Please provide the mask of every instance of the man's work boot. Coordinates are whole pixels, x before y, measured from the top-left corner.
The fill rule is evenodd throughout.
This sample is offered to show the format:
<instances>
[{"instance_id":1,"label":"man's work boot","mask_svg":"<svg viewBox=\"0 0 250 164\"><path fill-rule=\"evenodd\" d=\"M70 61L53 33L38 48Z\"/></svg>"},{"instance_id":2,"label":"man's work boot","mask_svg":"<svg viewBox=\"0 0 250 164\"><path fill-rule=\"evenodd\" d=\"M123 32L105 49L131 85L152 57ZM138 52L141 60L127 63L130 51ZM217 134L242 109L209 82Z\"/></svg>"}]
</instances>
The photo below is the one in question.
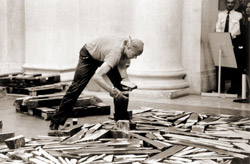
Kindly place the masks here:
<instances>
[{"instance_id":1,"label":"man's work boot","mask_svg":"<svg viewBox=\"0 0 250 164\"><path fill-rule=\"evenodd\" d=\"M59 126L59 124L56 124L51 122L50 125L50 130L58 130Z\"/></svg>"}]
</instances>

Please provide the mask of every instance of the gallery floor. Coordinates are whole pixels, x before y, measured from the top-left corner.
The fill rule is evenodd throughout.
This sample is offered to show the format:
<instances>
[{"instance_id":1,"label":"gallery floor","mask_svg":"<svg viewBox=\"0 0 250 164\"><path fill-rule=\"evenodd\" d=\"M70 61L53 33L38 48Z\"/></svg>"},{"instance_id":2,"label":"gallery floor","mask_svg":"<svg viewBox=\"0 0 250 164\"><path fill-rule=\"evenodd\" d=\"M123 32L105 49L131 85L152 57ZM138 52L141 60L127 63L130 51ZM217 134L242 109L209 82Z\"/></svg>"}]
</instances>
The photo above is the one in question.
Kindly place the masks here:
<instances>
[{"instance_id":1,"label":"gallery floor","mask_svg":"<svg viewBox=\"0 0 250 164\"><path fill-rule=\"evenodd\" d=\"M250 103L235 103L232 98L208 97L197 95L189 95L174 99L165 99L157 98L153 99L147 98L143 98L131 96L129 106L129 110L136 109L142 107L150 107L160 109L170 109L186 111L191 111L203 114L207 113L220 114L228 114L239 115L245 117L250 117ZM15 99L24 95L14 95L9 94L0 96L0 120L2 120L3 126L1 130L0 128L0 133L13 132L17 135L23 135L27 138L31 138L40 135L47 135L49 130L49 122L36 117L27 115L22 113L16 112L15 106L13 104ZM102 122L109 119L108 114L103 116L95 116L78 118L78 124L89 123L95 123ZM111 115L113 110L112 100L106 92L86 92L86 94L95 95L103 100L106 105L111 105Z\"/></svg>"}]
</instances>

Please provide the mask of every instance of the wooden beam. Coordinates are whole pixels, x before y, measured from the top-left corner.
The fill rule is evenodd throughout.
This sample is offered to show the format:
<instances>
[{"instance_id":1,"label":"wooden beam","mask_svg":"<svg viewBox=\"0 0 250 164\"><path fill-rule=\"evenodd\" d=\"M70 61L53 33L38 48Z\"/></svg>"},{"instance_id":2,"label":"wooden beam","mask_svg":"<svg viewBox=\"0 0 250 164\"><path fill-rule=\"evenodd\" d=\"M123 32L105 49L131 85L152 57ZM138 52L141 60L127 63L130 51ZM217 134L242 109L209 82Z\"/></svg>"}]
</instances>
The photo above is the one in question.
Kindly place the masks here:
<instances>
[{"instance_id":1,"label":"wooden beam","mask_svg":"<svg viewBox=\"0 0 250 164\"><path fill-rule=\"evenodd\" d=\"M149 158L144 161L144 163L151 163L149 164L153 163L158 162L166 158L171 156L180 151L186 148L186 146L180 145L175 145L162 152Z\"/></svg>"}]
</instances>

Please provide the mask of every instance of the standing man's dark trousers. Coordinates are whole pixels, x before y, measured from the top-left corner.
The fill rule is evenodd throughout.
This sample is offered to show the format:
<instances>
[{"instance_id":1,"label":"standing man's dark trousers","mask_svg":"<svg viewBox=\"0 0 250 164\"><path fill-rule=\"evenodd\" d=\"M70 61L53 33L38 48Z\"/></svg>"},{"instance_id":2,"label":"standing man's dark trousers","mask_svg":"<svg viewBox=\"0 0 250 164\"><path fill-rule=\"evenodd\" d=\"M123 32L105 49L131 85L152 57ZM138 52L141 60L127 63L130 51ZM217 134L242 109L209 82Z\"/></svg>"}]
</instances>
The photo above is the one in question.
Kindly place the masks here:
<instances>
[{"instance_id":1,"label":"standing man's dark trousers","mask_svg":"<svg viewBox=\"0 0 250 164\"><path fill-rule=\"evenodd\" d=\"M60 105L59 109L53 117L52 116L50 127L54 126L55 125L62 125L66 122L67 118L71 117L73 113L73 109L78 98L94 74L97 69L102 63L102 62L96 60L91 57L91 56L84 46L81 50L80 52L78 64L75 73L72 83L63 98ZM124 119L128 119L128 114L127 110L128 104L128 99L127 101L123 101L117 102L119 101L114 100L114 105L116 116L115 120ZM114 86L115 87L122 91L122 87L120 83L122 79L118 71L117 67L116 67L112 69L111 70L108 74L109 77Z\"/></svg>"},{"instance_id":2,"label":"standing man's dark trousers","mask_svg":"<svg viewBox=\"0 0 250 164\"><path fill-rule=\"evenodd\" d=\"M241 42L240 37L238 37L232 40L234 47L234 52L237 65L237 67L236 69L232 69L231 74L232 74L231 83L231 87L228 92L231 93L235 94L239 94L240 96L241 92L242 74L244 73L245 65L245 49L242 45Z\"/></svg>"}]
</instances>

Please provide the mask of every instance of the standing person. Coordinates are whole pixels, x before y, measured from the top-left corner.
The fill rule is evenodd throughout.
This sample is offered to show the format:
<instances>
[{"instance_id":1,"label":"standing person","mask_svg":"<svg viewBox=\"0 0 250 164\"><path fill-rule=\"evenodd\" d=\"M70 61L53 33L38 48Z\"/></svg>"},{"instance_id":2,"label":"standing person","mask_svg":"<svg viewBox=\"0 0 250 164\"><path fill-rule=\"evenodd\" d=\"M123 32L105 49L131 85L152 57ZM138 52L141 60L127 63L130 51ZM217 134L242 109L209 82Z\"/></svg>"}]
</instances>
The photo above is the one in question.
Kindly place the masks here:
<instances>
[{"instance_id":1,"label":"standing person","mask_svg":"<svg viewBox=\"0 0 250 164\"><path fill-rule=\"evenodd\" d=\"M248 2L246 6L246 14L248 17L248 21L250 21L250 2Z\"/></svg>"},{"instance_id":2,"label":"standing person","mask_svg":"<svg viewBox=\"0 0 250 164\"><path fill-rule=\"evenodd\" d=\"M78 63L72 83L66 93L61 102L59 109L56 113L51 120L50 129L53 130L57 130L59 126L64 124L67 119L71 114L74 106L79 96L86 86L91 78L101 87L108 92L114 99L114 120L129 120L129 116L127 111L129 99L128 92L124 91L120 81L125 81L130 84L136 86L135 84L131 83L128 77L126 70L127 66L131 59L135 59L142 54L143 50L144 44L141 40L128 37L123 37L103 36L105 37L100 37L90 42L85 44L80 51L79 59ZM114 86L110 86L105 80L104 76L108 76L113 85Z\"/></svg>"},{"instance_id":3,"label":"standing person","mask_svg":"<svg viewBox=\"0 0 250 164\"><path fill-rule=\"evenodd\" d=\"M250 2L248 2L246 6L246 16L248 20L247 24L246 25L246 32L247 30L245 37L247 41L245 42L247 43L246 46L247 44L246 48L247 52L246 55L247 53L246 66L246 71L249 81L250 79L250 37L249 39L250 31ZM250 96L249 94L250 92L250 85L248 85L248 96ZM247 83L250 84L250 82Z\"/></svg>"},{"instance_id":4,"label":"standing person","mask_svg":"<svg viewBox=\"0 0 250 164\"><path fill-rule=\"evenodd\" d=\"M240 47L241 45L243 49L245 47L243 47L245 42L244 38L245 40L245 35L247 31L246 25L248 22L248 17L246 11L248 0L239 0L239 4L238 8L234 11L237 11L241 13L242 15L242 19L240 21L240 29L241 33L240 38Z\"/></svg>"},{"instance_id":5,"label":"standing person","mask_svg":"<svg viewBox=\"0 0 250 164\"><path fill-rule=\"evenodd\" d=\"M242 19L240 21L240 29L241 33L237 38L238 48L238 52L237 52L240 59L238 61L241 63L237 66L239 66L239 69L240 73L245 73L246 69L246 63L245 63L247 51L247 36L248 30L247 26L248 22L248 17L246 13L246 11L248 0L239 0L239 5L236 11L240 12L242 15Z\"/></svg>"},{"instance_id":6,"label":"standing person","mask_svg":"<svg viewBox=\"0 0 250 164\"><path fill-rule=\"evenodd\" d=\"M239 0L239 4L238 8L234 11L236 11L240 12L243 16L243 18L246 14L246 5L248 1L249 0Z\"/></svg>"},{"instance_id":7,"label":"standing person","mask_svg":"<svg viewBox=\"0 0 250 164\"><path fill-rule=\"evenodd\" d=\"M237 37L241 34L240 29L240 20L242 19L242 15L241 13L234 10L235 4L236 4L236 0L225 0L225 2L226 10L218 12L218 19L216 25L216 32L229 32L231 36L233 47L234 45L234 51L238 67L240 66L242 61L239 60L241 59L238 55L238 44ZM231 80L231 87L228 91L228 93L239 93L241 86L240 88L241 82L241 73L239 73L239 69L227 68L222 67L222 71L221 84L217 84L220 85L223 91L225 88L225 83L227 77Z\"/></svg>"}]
</instances>

